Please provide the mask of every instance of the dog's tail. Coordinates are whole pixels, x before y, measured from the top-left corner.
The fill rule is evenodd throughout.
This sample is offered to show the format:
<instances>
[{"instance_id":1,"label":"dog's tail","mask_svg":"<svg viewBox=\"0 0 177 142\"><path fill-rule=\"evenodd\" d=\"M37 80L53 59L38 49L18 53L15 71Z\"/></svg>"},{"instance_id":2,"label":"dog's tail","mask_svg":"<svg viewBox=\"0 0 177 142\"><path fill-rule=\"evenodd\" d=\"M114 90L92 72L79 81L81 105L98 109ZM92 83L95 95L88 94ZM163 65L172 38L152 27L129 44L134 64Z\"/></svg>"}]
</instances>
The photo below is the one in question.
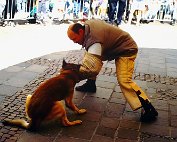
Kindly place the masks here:
<instances>
[{"instance_id":1,"label":"dog's tail","mask_svg":"<svg viewBox=\"0 0 177 142\"><path fill-rule=\"evenodd\" d=\"M15 126L26 129L29 129L30 125L31 124L26 121L22 119L15 119L13 120L4 120L1 122L5 125Z\"/></svg>"},{"instance_id":2,"label":"dog's tail","mask_svg":"<svg viewBox=\"0 0 177 142\"><path fill-rule=\"evenodd\" d=\"M30 129L31 125L30 126L31 122L31 121L27 113L27 111L29 107L29 103L31 99L32 95L28 95L26 99L26 110L25 108L27 117L30 121L30 123L29 123L26 121L22 119L7 120L3 120L2 123L5 125L15 126L26 129Z\"/></svg>"}]
</instances>

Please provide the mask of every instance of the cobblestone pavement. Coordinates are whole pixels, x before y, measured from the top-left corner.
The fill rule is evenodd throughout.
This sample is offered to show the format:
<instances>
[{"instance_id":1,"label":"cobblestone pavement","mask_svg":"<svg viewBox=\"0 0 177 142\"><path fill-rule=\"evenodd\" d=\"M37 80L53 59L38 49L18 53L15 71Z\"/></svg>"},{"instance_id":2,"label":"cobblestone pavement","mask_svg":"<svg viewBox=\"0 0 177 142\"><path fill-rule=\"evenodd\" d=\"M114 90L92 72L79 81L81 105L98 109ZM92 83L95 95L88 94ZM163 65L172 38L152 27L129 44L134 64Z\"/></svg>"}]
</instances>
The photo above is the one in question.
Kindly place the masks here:
<instances>
[{"instance_id":1,"label":"cobblestone pavement","mask_svg":"<svg viewBox=\"0 0 177 142\"><path fill-rule=\"evenodd\" d=\"M110 142L177 142L177 70L177 50L169 49L151 49L141 48L139 51L135 67L135 72L133 78L142 88L148 95L154 106L158 109L159 115L158 119L152 123L141 123L139 120L140 114L140 110L133 112L125 100L116 81L115 72L115 66L113 61L109 62L105 62L96 82L97 86L97 92L92 94L90 93L83 93L75 91L74 101L78 106L80 108L87 108L87 113L79 116L67 109L67 113L69 120L80 119L84 122L82 125L70 127L64 127L59 123L54 122L50 124L41 127L40 131L33 133L20 128L5 126L0 122L0 142L40 142L38 141L48 142ZM64 57L68 62L80 63L83 55L83 50L72 50L74 51L58 52L35 58L7 68L0 71L0 91L1 109L0 116L1 120L6 119L10 119L21 118L26 119L24 106L26 97L28 94L32 94L38 85L45 80L56 75L61 67L62 61ZM78 83L82 84L83 82Z\"/></svg>"}]
</instances>

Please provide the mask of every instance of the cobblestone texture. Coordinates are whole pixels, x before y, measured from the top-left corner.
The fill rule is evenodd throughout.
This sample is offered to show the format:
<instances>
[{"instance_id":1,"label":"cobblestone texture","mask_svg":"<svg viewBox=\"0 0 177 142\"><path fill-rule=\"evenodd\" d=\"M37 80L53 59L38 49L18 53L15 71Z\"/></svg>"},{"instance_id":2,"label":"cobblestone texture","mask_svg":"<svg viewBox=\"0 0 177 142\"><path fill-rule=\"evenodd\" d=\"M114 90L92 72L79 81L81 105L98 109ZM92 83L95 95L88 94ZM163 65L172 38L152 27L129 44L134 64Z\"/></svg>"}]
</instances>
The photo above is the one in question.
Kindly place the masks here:
<instances>
[{"instance_id":1,"label":"cobblestone texture","mask_svg":"<svg viewBox=\"0 0 177 142\"><path fill-rule=\"evenodd\" d=\"M98 91L94 94L75 92L74 101L79 107L87 108L88 111L85 115L77 116L67 109L68 116L70 120L78 118L83 120L83 124L79 126L65 128L60 125L52 124L43 128L39 133L32 133L19 128L4 126L0 122L0 142L26 142L43 141L52 142L56 141L81 142L96 142L100 141L107 142L122 142L150 142L176 142L177 140L177 114L175 110L177 109L177 78L155 74L150 74L138 72L135 71L133 78L135 81L139 81L140 85L148 94L150 98L159 111L159 117L157 121L152 124L144 124L139 122L140 111L133 112L123 97L119 87L116 81L115 66L113 61L109 62L105 62L103 67L99 75L97 82ZM46 69L22 88L14 94L9 96L6 96L1 105L1 111L0 116L1 120L6 119L12 119L21 118L26 120L25 115L25 105L26 96L33 93L37 86L47 79L58 74L61 67L62 59L60 58L51 59L50 56L42 56L44 57L37 58L21 63L29 66L36 65L45 66ZM69 62L80 63L83 55L82 51L71 51L65 56L65 60Z\"/></svg>"}]
</instances>

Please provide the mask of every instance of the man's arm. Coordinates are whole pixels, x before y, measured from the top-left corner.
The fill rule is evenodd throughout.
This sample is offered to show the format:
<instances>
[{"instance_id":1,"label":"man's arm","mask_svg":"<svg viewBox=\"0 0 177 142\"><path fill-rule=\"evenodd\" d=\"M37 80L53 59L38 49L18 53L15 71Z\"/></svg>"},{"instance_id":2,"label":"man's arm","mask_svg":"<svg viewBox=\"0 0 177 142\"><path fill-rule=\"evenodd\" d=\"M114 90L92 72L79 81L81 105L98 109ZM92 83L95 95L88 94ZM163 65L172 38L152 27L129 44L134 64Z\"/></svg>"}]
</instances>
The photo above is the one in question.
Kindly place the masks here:
<instances>
[{"instance_id":1,"label":"man's arm","mask_svg":"<svg viewBox=\"0 0 177 142\"><path fill-rule=\"evenodd\" d=\"M101 59L101 45L100 43L97 43L93 44L93 45L89 47L88 52L85 53L82 64L80 68L80 80L88 79L89 78L96 77L99 73L103 65L103 63Z\"/></svg>"}]
</instances>

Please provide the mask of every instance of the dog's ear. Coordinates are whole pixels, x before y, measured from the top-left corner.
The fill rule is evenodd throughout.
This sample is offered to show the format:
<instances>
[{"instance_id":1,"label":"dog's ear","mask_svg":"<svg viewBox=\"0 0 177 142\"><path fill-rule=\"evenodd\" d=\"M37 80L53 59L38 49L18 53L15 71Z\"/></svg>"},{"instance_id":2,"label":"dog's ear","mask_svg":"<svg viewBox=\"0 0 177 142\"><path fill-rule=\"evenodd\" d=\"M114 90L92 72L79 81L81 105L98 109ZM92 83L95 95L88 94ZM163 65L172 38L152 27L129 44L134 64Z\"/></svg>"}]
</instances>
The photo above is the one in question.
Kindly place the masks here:
<instances>
[{"instance_id":1,"label":"dog's ear","mask_svg":"<svg viewBox=\"0 0 177 142\"><path fill-rule=\"evenodd\" d=\"M62 66L63 67L65 67L67 64L65 60L66 59L63 59Z\"/></svg>"}]
</instances>

